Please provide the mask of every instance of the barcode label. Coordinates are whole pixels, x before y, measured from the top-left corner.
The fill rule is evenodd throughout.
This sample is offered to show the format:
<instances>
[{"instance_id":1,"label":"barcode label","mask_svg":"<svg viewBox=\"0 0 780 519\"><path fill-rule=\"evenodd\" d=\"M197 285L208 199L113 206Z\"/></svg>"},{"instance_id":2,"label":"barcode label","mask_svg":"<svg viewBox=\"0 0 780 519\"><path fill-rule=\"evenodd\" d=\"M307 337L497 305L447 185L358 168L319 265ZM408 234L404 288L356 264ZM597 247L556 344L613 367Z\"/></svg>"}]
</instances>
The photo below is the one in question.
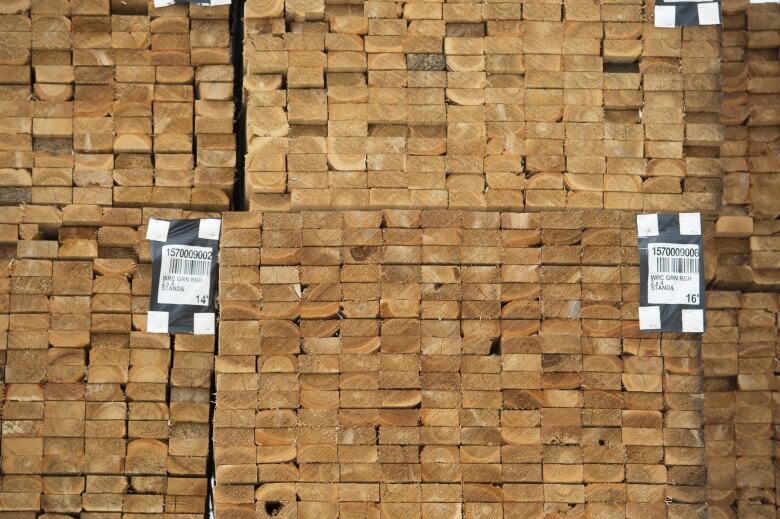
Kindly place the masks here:
<instances>
[{"instance_id":1,"label":"barcode label","mask_svg":"<svg viewBox=\"0 0 780 519\"><path fill-rule=\"evenodd\" d=\"M698 244L692 244L650 243L648 247L648 275L647 292L649 304L669 304L698 305L700 301L700 249Z\"/></svg>"},{"instance_id":2,"label":"barcode label","mask_svg":"<svg viewBox=\"0 0 780 519\"><path fill-rule=\"evenodd\" d=\"M202 260L189 260L177 258L170 258L170 274L182 274L198 276L208 276L210 271L211 263L210 261Z\"/></svg>"},{"instance_id":3,"label":"barcode label","mask_svg":"<svg viewBox=\"0 0 780 519\"><path fill-rule=\"evenodd\" d=\"M664 273L675 273L698 274L699 270L699 263L698 258L663 257L656 257L656 271Z\"/></svg>"},{"instance_id":4,"label":"barcode label","mask_svg":"<svg viewBox=\"0 0 780 519\"><path fill-rule=\"evenodd\" d=\"M661 332L703 333L705 318L705 268L701 213L655 213L637 215L637 241L639 257L639 330ZM675 9L674 5L661 7Z\"/></svg>"},{"instance_id":5,"label":"barcode label","mask_svg":"<svg viewBox=\"0 0 780 519\"><path fill-rule=\"evenodd\" d=\"M208 247L202 247L182 245L167 245L162 248L162 259L161 257L157 302L163 304L189 305L204 306L209 305L210 295L210 282L213 250Z\"/></svg>"}]
</instances>

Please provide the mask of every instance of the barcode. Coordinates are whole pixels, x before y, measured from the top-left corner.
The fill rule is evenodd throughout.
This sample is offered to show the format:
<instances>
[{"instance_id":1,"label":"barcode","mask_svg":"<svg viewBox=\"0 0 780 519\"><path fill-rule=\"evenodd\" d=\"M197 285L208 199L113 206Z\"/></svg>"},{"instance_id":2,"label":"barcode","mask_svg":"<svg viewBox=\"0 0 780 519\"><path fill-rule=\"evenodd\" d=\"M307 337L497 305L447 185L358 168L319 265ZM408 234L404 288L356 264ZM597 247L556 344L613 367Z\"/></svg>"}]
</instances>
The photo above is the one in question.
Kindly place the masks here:
<instances>
[{"instance_id":1,"label":"barcode","mask_svg":"<svg viewBox=\"0 0 780 519\"><path fill-rule=\"evenodd\" d=\"M699 263L698 258L661 257L656 257L657 265L656 272L683 273L699 274Z\"/></svg>"},{"instance_id":2,"label":"barcode","mask_svg":"<svg viewBox=\"0 0 780 519\"><path fill-rule=\"evenodd\" d=\"M202 276L208 276L210 272L210 262L206 260L193 260L177 258L170 258L169 263L169 273L174 274L178 274Z\"/></svg>"}]
</instances>

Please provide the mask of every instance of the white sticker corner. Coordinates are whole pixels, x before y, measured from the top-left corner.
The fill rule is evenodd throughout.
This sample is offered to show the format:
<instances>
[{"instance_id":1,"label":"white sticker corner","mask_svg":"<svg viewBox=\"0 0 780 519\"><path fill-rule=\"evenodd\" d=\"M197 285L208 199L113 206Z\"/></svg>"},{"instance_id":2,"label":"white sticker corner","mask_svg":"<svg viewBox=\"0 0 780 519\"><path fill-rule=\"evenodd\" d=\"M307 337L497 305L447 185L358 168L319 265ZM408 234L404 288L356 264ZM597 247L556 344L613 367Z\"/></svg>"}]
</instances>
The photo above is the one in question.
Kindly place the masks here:
<instances>
[{"instance_id":1,"label":"white sticker corner","mask_svg":"<svg viewBox=\"0 0 780 519\"><path fill-rule=\"evenodd\" d=\"M704 333L704 311L701 309L682 309L682 332L687 333Z\"/></svg>"},{"instance_id":2,"label":"white sticker corner","mask_svg":"<svg viewBox=\"0 0 780 519\"><path fill-rule=\"evenodd\" d=\"M148 311L147 316L147 333L168 333L169 313L164 311Z\"/></svg>"},{"instance_id":3,"label":"white sticker corner","mask_svg":"<svg viewBox=\"0 0 780 519\"><path fill-rule=\"evenodd\" d=\"M196 335L213 335L215 332L215 313L194 313L193 332Z\"/></svg>"},{"instance_id":4,"label":"white sticker corner","mask_svg":"<svg viewBox=\"0 0 780 519\"><path fill-rule=\"evenodd\" d=\"M647 306L645 307L639 306L639 322L640 330L658 330L661 328L660 307L658 306Z\"/></svg>"},{"instance_id":5,"label":"white sticker corner","mask_svg":"<svg viewBox=\"0 0 780 519\"><path fill-rule=\"evenodd\" d=\"M661 28L674 28L676 25L676 10L675 6L662 6L656 5L654 12L654 26Z\"/></svg>"},{"instance_id":6,"label":"white sticker corner","mask_svg":"<svg viewBox=\"0 0 780 519\"><path fill-rule=\"evenodd\" d=\"M160 220L152 218L148 221L146 239L148 240L164 242L167 240L170 224L170 222L166 220Z\"/></svg>"},{"instance_id":7,"label":"white sticker corner","mask_svg":"<svg viewBox=\"0 0 780 519\"><path fill-rule=\"evenodd\" d=\"M701 217L700 213L679 213L679 226L681 235L701 235Z\"/></svg>"},{"instance_id":8,"label":"white sticker corner","mask_svg":"<svg viewBox=\"0 0 780 519\"><path fill-rule=\"evenodd\" d=\"M656 214L637 214L636 218L637 224L637 233L638 237L659 236L658 215Z\"/></svg>"},{"instance_id":9,"label":"white sticker corner","mask_svg":"<svg viewBox=\"0 0 780 519\"><path fill-rule=\"evenodd\" d=\"M719 2L707 2L698 4L697 8L698 10L698 17L699 25L716 25L721 23L720 16Z\"/></svg>"},{"instance_id":10,"label":"white sticker corner","mask_svg":"<svg viewBox=\"0 0 780 519\"><path fill-rule=\"evenodd\" d=\"M220 235L221 223L221 219L201 219L199 222L198 239L219 240Z\"/></svg>"}]
</instances>

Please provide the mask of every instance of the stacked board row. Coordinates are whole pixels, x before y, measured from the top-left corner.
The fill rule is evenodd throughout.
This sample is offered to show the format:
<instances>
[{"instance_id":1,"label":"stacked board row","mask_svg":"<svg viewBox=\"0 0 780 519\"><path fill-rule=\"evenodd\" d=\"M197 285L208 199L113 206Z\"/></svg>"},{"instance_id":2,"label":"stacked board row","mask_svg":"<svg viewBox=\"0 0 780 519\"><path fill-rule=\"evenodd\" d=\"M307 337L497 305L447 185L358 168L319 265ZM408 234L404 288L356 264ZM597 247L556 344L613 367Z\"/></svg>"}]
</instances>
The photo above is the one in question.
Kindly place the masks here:
<instances>
[{"instance_id":1,"label":"stacked board row","mask_svg":"<svg viewBox=\"0 0 780 519\"><path fill-rule=\"evenodd\" d=\"M216 481L214 497L216 518L506 518L554 516L705 518L706 508L700 346L699 335L651 334L638 331L639 272L634 217L624 212L505 213L452 211L387 210L289 213L224 213L220 258L220 322L213 435Z\"/></svg>"},{"instance_id":2,"label":"stacked board row","mask_svg":"<svg viewBox=\"0 0 780 519\"><path fill-rule=\"evenodd\" d=\"M725 1L724 6L722 52L722 99L721 118L724 128L724 141L720 147L725 172L723 198L724 206L717 223L717 282L722 288L761 290L780 288L780 199L777 195L780 190L780 3L753 4Z\"/></svg>"},{"instance_id":3,"label":"stacked board row","mask_svg":"<svg viewBox=\"0 0 780 519\"><path fill-rule=\"evenodd\" d=\"M720 37L718 27L657 28L642 16L653 8L638 0L595 3L591 1L458 3L377 1L329 2L322 0L247 0L244 4L244 102L246 113L245 207L256 210L273 211L325 209L440 208L490 210L628 209L647 212L679 210L717 211L721 195L719 96Z\"/></svg>"},{"instance_id":4,"label":"stacked board row","mask_svg":"<svg viewBox=\"0 0 780 519\"><path fill-rule=\"evenodd\" d=\"M778 512L777 443L780 420L779 397L776 377L779 328L778 293L713 292L708 293L708 327L702 338L702 354L704 369L704 427L706 455L709 514L713 519L740 518L775 518Z\"/></svg>"},{"instance_id":5,"label":"stacked board row","mask_svg":"<svg viewBox=\"0 0 780 519\"><path fill-rule=\"evenodd\" d=\"M176 209L104 208L84 205L65 208L27 205L22 207L0 207L0 229L4 237L0 246L0 372L3 392L0 446L0 518L31 519L38 517L126 518L155 517L202 519L206 510L210 404L215 342L214 336L151 334L144 332L151 284L150 248L144 237L147 218L184 218L201 216Z\"/></svg>"},{"instance_id":6,"label":"stacked board row","mask_svg":"<svg viewBox=\"0 0 780 519\"><path fill-rule=\"evenodd\" d=\"M155 207L218 211L229 208L234 182L236 145L233 130L234 104L234 74L230 52L229 6L213 7L183 4L156 9L150 0L6 0L0 3L0 181L0 205L34 204L58 206L81 204L120 207Z\"/></svg>"}]
</instances>

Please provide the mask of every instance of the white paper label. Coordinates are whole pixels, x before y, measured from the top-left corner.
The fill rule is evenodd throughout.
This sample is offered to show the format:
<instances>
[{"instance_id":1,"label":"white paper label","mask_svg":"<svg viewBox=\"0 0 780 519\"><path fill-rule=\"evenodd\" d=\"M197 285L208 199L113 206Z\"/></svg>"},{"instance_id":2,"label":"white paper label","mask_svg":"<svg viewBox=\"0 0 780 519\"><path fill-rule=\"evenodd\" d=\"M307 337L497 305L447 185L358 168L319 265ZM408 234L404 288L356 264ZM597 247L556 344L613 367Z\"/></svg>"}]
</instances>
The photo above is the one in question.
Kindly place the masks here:
<instances>
[{"instance_id":1,"label":"white paper label","mask_svg":"<svg viewBox=\"0 0 780 519\"><path fill-rule=\"evenodd\" d=\"M210 278L213 249L207 247L202 247L182 245L167 245L162 247L162 255L157 302L163 304L178 304L204 306L209 304Z\"/></svg>"},{"instance_id":2,"label":"white paper label","mask_svg":"<svg viewBox=\"0 0 780 519\"><path fill-rule=\"evenodd\" d=\"M152 333L168 333L169 312L160 311L148 311L147 316L147 332Z\"/></svg>"},{"instance_id":3,"label":"white paper label","mask_svg":"<svg viewBox=\"0 0 780 519\"><path fill-rule=\"evenodd\" d=\"M193 333L196 335L211 335L215 333L215 313L196 313L192 315L194 320Z\"/></svg>"},{"instance_id":4,"label":"white paper label","mask_svg":"<svg viewBox=\"0 0 780 519\"><path fill-rule=\"evenodd\" d=\"M220 235L221 219L201 219L199 225L198 237L202 239L215 240L219 240Z\"/></svg>"},{"instance_id":5,"label":"white paper label","mask_svg":"<svg viewBox=\"0 0 780 519\"><path fill-rule=\"evenodd\" d=\"M701 235L701 218L699 213L681 213L678 215L680 232L681 235Z\"/></svg>"},{"instance_id":6,"label":"white paper label","mask_svg":"<svg viewBox=\"0 0 780 519\"><path fill-rule=\"evenodd\" d=\"M658 225L658 214L637 214L637 234L639 237L658 236L659 232Z\"/></svg>"},{"instance_id":7,"label":"white paper label","mask_svg":"<svg viewBox=\"0 0 780 519\"><path fill-rule=\"evenodd\" d=\"M655 27L662 27L671 28L675 27L676 11L675 6L662 6L656 5L654 13L655 23Z\"/></svg>"},{"instance_id":8,"label":"white paper label","mask_svg":"<svg viewBox=\"0 0 780 519\"><path fill-rule=\"evenodd\" d=\"M660 307L656 306L640 307L639 308L639 318L640 330L657 330L661 328Z\"/></svg>"},{"instance_id":9,"label":"white paper label","mask_svg":"<svg viewBox=\"0 0 780 519\"><path fill-rule=\"evenodd\" d=\"M153 218L148 221L146 239L149 240L165 242L169 233L170 222L166 220L158 220Z\"/></svg>"},{"instance_id":10,"label":"white paper label","mask_svg":"<svg viewBox=\"0 0 780 519\"><path fill-rule=\"evenodd\" d=\"M685 333L704 333L704 312L700 309L684 309L681 311L682 323L682 331Z\"/></svg>"},{"instance_id":11,"label":"white paper label","mask_svg":"<svg viewBox=\"0 0 780 519\"><path fill-rule=\"evenodd\" d=\"M709 3L703 3L698 5L698 16L700 25L713 25L720 24L720 5L716 2L711 2Z\"/></svg>"},{"instance_id":12,"label":"white paper label","mask_svg":"<svg viewBox=\"0 0 780 519\"><path fill-rule=\"evenodd\" d=\"M648 245L648 304L687 304L696 305L700 302L699 259L700 253L699 246L695 244L653 243Z\"/></svg>"}]
</instances>

